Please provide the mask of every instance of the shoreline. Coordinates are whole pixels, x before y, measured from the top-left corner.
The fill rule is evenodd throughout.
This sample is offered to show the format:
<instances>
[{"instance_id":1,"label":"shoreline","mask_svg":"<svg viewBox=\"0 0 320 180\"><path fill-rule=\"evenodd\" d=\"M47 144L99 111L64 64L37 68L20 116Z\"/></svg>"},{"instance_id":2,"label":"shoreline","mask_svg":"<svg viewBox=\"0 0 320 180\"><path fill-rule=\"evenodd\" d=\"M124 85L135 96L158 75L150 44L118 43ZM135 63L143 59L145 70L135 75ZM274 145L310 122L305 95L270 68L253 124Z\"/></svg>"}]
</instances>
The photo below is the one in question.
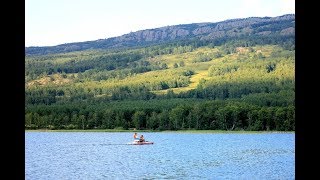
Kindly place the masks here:
<instances>
[{"instance_id":1,"label":"shoreline","mask_svg":"<svg viewBox=\"0 0 320 180\"><path fill-rule=\"evenodd\" d=\"M291 133L295 134L295 131L255 131L237 130L233 131L221 130L176 130L162 130L164 131L156 130L129 130L109 129L94 129L82 130L78 129L74 130L56 130L42 129L38 129L36 130L25 130L25 132L112 132L116 133L127 132L145 132L156 133L154 132L161 133L199 133L216 134L221 133L225 134L227 133L244 134L248 134L267 133Z\"/></svg>"}]
</instances>

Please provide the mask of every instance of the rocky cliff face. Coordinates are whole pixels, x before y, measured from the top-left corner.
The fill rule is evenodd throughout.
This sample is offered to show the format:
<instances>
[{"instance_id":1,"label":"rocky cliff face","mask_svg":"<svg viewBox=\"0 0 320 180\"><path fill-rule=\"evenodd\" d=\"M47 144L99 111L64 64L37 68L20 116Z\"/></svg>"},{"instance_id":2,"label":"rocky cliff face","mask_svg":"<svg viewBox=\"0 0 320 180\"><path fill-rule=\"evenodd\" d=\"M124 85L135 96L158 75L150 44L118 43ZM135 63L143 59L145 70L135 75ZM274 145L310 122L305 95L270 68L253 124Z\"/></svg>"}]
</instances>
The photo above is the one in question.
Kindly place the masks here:
<instances>
[{"instance_id":1,"label":"rocky cliff face","mask_svg":"<svg viewBox=\"0 0 320 180\"><path fill-rule=\"evenodd\" d=\"M284 35L294 35L295 31L295 15L292 14L275 17L265 17L261 18L257 17L253 17L241 19L235 19L214 23L199 23L169 26L159 28L143 30L126 34L116 37L91 41L75 43L71 43L48 47L26 47L26 55L55 53L68 52L89 49L129 47L153 43L154 44L164 42L169 42L173 40L176 40L192 38L198 38L202 40L207 40L225 37L234 37L246 35L250 36L254 34L263 35L277 34Z\"/></svg>"}]
</instances>

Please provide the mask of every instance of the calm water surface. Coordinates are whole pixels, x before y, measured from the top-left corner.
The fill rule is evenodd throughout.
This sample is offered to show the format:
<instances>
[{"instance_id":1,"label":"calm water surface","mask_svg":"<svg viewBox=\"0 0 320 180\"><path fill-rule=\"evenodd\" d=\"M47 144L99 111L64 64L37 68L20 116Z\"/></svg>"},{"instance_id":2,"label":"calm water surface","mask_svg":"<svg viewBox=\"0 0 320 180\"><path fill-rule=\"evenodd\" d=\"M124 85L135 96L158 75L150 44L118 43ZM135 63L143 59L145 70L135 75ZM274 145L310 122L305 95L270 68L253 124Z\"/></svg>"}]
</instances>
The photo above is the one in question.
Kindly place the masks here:
<instances>
[{"instance_id":1,"label":"calm water surface","mask_svg":"<svg viewBox=\"0 0 320 180\"><path fill-rule=\"evenodd\" d=\"M295 179L295 133L290 133L227 134L175 133L143 133L147 141L153 141L154 145L127 145L132 139L133 133L84 132L25 132L25 180L42 179L83 179L87 180L108 179Z\"/></svg>"}]
</instances>

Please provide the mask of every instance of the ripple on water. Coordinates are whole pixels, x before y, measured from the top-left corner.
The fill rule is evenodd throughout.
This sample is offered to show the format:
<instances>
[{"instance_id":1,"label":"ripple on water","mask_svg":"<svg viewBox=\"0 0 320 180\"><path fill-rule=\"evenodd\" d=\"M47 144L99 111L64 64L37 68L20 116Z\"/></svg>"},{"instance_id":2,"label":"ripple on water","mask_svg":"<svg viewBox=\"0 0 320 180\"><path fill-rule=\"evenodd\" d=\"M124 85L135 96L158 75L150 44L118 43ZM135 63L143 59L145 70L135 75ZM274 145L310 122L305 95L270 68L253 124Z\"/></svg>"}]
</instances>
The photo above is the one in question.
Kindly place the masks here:
<instances>
[{"instance_id":1,"label":"ripple on water","mask_svg":"<svg viewBox=\"0 0 320 180\"><path fill-rule=\"evenodd\" d=\"M211 134L165 133L143 133L147 140L154 141L153 145L138 146L124 145L131 141L132 133L48 133L26 132L26 168L25 173L26 179L249 179L294 179L295 174L294 171L295 162L294 157L294 134L269 133L257 134Z\"/></svg>"}]
</instances>

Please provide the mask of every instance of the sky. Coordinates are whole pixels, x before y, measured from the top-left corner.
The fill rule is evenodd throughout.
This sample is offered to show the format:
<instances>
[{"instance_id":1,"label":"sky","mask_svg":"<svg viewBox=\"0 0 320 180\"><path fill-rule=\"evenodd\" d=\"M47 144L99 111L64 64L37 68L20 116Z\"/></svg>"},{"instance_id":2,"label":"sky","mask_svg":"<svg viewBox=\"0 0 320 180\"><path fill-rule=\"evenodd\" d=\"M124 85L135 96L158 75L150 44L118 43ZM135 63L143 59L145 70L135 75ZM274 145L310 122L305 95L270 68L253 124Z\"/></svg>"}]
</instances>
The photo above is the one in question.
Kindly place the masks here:
<instances>
[{"instance_id":1,"label":"sky","mask_svg":"<svg viewBox=\"0 0 320 180\"><path fill-rule=\"evenodd\" d=\"M52 46L65 43L89 41L108 38L118 36L139 30L148 29L172 25L195 23L208 22L217 22L229 19L253 17L272 17L295 13L295 0L25 0L25 46Z\"/></svg>"}]
</instances>

